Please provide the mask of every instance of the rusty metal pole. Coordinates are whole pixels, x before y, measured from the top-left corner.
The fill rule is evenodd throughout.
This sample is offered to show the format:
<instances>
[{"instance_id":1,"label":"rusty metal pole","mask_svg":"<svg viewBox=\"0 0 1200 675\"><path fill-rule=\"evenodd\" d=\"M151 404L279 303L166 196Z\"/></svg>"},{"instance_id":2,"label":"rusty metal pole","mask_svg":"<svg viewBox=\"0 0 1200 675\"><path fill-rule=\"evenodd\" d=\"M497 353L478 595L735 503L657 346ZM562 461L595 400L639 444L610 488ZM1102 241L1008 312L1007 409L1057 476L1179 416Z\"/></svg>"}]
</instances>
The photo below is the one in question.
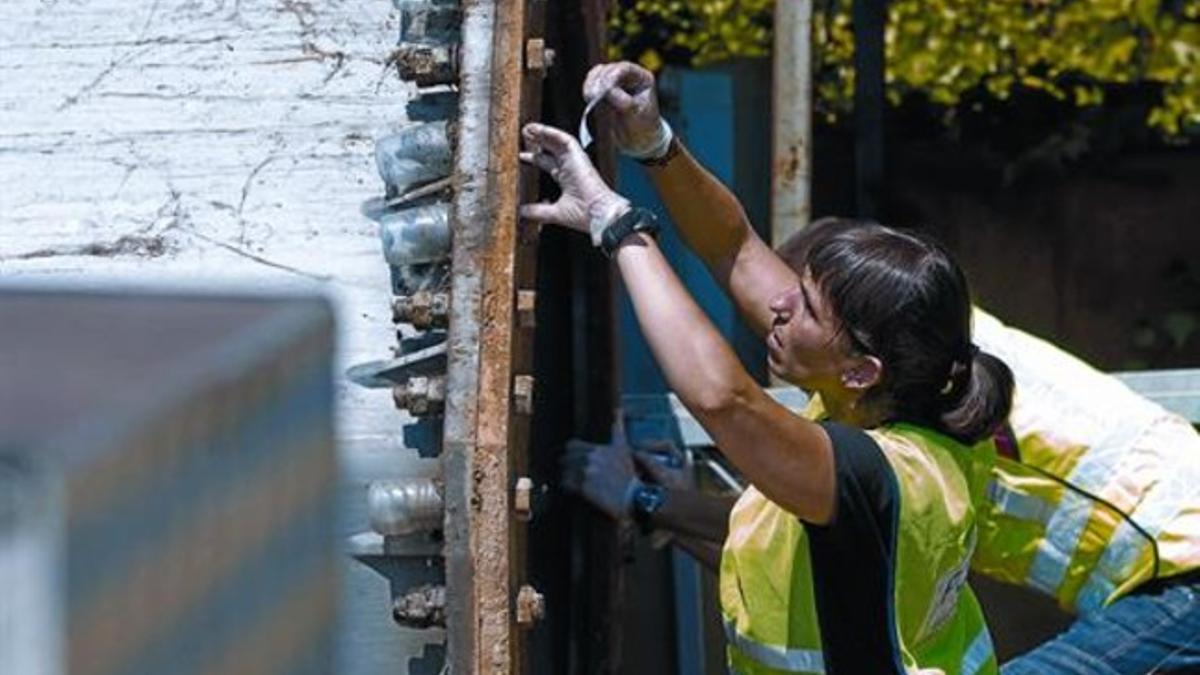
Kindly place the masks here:
<instances>
[{"instance_id":1,"label":"rusty metal pole","mask_svg":"<svg viewBox=\"0 0 1200 675\"><path fill-rule=\"evenodd\" d=\"M777 245L807 224L811 214L812 105L811 46L812 0L776 0L774 14L773 113L771 219L772 245Z\"/></svg>"}]
</instances>

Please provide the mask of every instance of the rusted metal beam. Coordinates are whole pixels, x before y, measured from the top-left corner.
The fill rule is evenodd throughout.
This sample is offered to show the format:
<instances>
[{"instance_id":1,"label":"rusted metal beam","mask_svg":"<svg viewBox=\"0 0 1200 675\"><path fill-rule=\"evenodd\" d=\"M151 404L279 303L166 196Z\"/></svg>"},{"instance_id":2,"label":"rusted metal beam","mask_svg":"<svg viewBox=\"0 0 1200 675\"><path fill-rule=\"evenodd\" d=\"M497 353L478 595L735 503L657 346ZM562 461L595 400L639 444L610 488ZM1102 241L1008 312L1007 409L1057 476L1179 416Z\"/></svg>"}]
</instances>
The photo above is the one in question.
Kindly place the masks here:
<instances>
[{"instance_id":1,"label":"rusted metal beam","mask_svg":"<svg viewBox=\"0 0 1200 675\"><path fill-rule=\"evenodd\" d=\"M451 216L453 239L446 412L443 457L445 496L448 664L451 673L511 673L524 671L523 637L518 625L517 598L524 574L524 525L513 502L515 481L527 467L532 360L531 334L518 319L519 292L533 288L535 236L521 236L517 215L522 196L518 155L521 123L535 117L540 104L540 77L547 63L544 46L529 42L543 12L540 1L493 0L464 3L463 43L461 48L459 130L455 170L457 188ZM526 63L532 53L534 67L527 72ZM531 620L537 612L525 612L522 616Z\"/></svg>"},{"instance_id":2,"label":"rusted metal beam","mask_svg":"<svg viewBox=\"0 0 1200 675\"><path fill-rule=\"evenodd\" d=\"M476 649L475 572L471 530L475 506L473 480L476 431L480 327L481 264L479 253L485 238L487 151L491 86L491 37L493 26L493 3L476 1L463 6L463 25L462 76L459 83L459 135L454 164L457 186L452 204L451 227L453 233L451 290L452 302L448 333L448 364L442 461L445 490L445 543L443 548L446 582L453 592L445 610L448 633L447 670L456 673L472 673Z\"/></svg>"}]
</instances>

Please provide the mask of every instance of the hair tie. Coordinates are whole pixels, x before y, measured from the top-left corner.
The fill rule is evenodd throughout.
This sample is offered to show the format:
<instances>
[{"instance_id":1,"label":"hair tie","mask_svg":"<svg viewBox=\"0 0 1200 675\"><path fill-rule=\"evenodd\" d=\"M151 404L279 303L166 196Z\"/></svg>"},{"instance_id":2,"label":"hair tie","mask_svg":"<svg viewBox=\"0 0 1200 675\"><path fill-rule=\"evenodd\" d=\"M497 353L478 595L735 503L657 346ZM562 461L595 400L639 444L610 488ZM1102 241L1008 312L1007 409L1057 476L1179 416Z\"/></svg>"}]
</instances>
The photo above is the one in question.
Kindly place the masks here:
<instances>
[{"instance_id":1,"label":"hair tie","mask_svg":"<svg viewBox=\"0 0 1200 675\"><path fill-rule=\"evenodd\" d=\"M972 362L979 353L981 349L971 341L967 346L965 358L954 361L951 365L949 376L939 393L943 396L948 396L953 392L955 382L958 376L965 371L969 371L972 366Z\"/></svg>"}]
</instances>

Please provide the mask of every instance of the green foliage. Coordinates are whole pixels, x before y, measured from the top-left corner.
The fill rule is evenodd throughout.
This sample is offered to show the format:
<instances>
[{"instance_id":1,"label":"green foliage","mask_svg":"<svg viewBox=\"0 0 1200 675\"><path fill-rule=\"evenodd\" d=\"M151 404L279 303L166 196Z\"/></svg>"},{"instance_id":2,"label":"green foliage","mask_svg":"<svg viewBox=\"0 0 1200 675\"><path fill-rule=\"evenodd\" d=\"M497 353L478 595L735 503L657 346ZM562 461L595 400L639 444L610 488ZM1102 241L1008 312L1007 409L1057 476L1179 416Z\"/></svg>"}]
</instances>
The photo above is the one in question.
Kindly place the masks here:
<instances>
[{"instance_id":1,"label":"green foliage","mask_svg":"<svg viewBox=\"0 0 1200 675\"><path fill-rule=\"evenodd\" d=\"M1200 130L1200 0L891 0L886 34L888 98L895 104L915 94L948 109L967 100L1005 100L1017 93L1038 91L1082 109L1102 105L1113 88L1152 87L1155 96L1144 121L1169 137ZM631 58L653 69L669 64L705 65L735 58L767 56L771 47L772 0L622 0L612 13L613 57ZM831 120L850 109L853 89L853 38L850 14L852 0L817 0L813 20L817 109Z\"/></svg>"}]
</instances>

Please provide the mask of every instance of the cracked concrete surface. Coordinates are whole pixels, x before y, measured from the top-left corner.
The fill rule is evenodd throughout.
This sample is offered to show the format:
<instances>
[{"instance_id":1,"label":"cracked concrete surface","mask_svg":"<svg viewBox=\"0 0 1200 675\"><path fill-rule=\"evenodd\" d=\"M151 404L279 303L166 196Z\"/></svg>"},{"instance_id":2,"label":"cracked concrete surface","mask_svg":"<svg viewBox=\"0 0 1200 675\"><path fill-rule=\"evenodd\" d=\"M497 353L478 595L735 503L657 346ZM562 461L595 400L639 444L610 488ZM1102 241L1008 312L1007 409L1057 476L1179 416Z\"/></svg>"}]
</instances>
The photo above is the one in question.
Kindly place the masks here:
<instances>
[{"instance_id":1,"label":"cracked concrete surface","mask_svg":"<svg viewBox=\"0 0 1200 675\"><path fill-rule=\"evenodd\" d=\"M317 290L334 298L340 323L339 367L386 356L395 339L390 317L390 287L374 224L359 214L361 202L384 193L372 156L374 138L397 131L405 122L404 105L411 91L385 65L398 33L398 17L388 0L158 0L140 3L123 0L5 0L0 3L0 282L50 281L57 284L241 288L270 291ZM392 408L388 391L359 389L342 381L339 385L339 432L350 473L383 469L397 476L430 471L400 441L401 416ZM371 598L356 581L346 588L356 606L378 615L378 624L354 623L351 673L396 672L421 647L398 643L384 580L368 570ZM365 513L351 513L343 520L346 531L366 530ZM390 663L386 670L375 670L366 663Z\"/></svg>"},{"instance_id":2,"label":"cracked concrete surface","mask_svg":"<svg viewBox=\"0 0 1200 675\"><path fill-rule=\"evenodd\" d=\"M397 130L404 123L405 84L379 76L395 39L398 18L389 3L376 0L309 2L301 0L168 0L132 4L118 0L9 0L0 6L0 276L200 284L207 281L264 288L314 287L334 295L342 312L342 363L383 357L394 338L388 315L390 292L373 224L358 213L361 202L383 192L372 161L372 138ZM349 411L344 421L350 429L366 424Z\"/></svg>"}]
</instances>

